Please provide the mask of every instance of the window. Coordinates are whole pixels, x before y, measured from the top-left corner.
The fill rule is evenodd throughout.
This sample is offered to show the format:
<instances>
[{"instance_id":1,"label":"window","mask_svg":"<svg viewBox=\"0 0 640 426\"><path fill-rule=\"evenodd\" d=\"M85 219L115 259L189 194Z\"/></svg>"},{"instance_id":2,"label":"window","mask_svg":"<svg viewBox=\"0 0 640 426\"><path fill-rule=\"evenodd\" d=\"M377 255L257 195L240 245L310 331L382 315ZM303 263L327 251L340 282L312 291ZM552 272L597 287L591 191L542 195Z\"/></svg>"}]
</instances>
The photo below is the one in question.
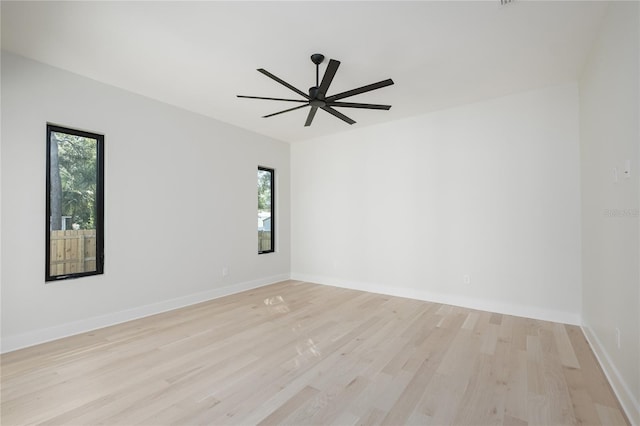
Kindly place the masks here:
<instances>
[{"instance_id":1,"label":"window","mask_svg":"<svg viewBox=\"0 0 640 426\"><path fill-rule=\"evenodd\" d=\"M274 223L274 170L263 167L258 167L257 177L258 199L258 254L274 252L274 234L275 236Z\"/></svg>"},{"instance_id":2,"label":"window","mask_svg":"<svg viewBox=\"0 0 640 426\"><path fill-rule=\"evenodd\" d=\"M47 149L46 208L46 249L45 281L53 281L103 273L103 242L104 194L103 190L104 158L104 136L92 133L47 124Z\"/></svg>"}]
</instances>

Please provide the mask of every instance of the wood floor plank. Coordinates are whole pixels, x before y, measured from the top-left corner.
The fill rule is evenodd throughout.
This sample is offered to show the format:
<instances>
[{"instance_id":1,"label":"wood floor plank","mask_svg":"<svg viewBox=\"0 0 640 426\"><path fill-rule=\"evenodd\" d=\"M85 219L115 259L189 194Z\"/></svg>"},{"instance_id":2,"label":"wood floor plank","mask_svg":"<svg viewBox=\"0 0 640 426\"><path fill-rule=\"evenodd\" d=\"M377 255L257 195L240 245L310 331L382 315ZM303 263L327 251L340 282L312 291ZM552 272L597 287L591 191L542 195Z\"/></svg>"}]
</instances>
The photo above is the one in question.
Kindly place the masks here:
<instances>
[{"instance_id":1,"label":"wood floor plank","mask_svg":"<svg viewBox=\"0 0 640 426\"><path fill-rule=\"evenodd\" d=\"M556 419L563 424L575 424L576 420L568 385L565 379L563 371L563 356L558 349L555 328L556 324L546 323L544 328L540 332L544 352L543 363L543 372L545 391L545 395L549 400L549 404L550 418Z\"/></svg>"},{"instance_id":2,"label":"wood floor plank","mask_svg":"<svg viewBox=\"0 0 640 426\"><path fill-rule=\"evenodd\" d=\"M473 330L478 319L479 315L477 312L469 312L465 321L463 324L462 328L469 330Z\"/></svg>"},{"instance_id":3,"label":"wood floor plank","mask_svg":"<svg viewBox=\"0 0 640 426\"><path fill-rule=\"evenodd\" d=\"M505 403L505 423L517 423L518 420L526 423L527 416L527 396L528 392L527 371L527 365L526 352L522 350L511 348L509 355L508 382L508 386Z\"/></svg>"},{"instance_id":4,"label":"wood floor plank","mask_svg":"<svg viewBox=\"0 0 640 426\"><path fill-rule=\"evenodd\" d=\"M442 425L450 422L456 415L460 409L460 405L464 394L470 379L469 375L457 374L452 376L441 374L436 372L425 388L420 401L414 411L422 414L425 424L434 425Z\"/></svg>"},{"instance_id":5,"label":"wood floor plank","mask_svg":"<svg viewBox=\"0 0 640 426\"><path fill-rule=\"evenodd\" d=\"M284 420L291 416L301 405L310 399L314 398L320 391L309 386L307 386L287 401L265 419L257 424L263 426L284 424Z\"/></svg>"},{"instance_id":6,"label":"wood floor plank","mask_svg":"<svg viewBox=\"0 0 640 426\"><path fill-rule=\"evenodd\" d=\"M562 324L554 324L553 329L556 344L562 365L571 368L580 368L580 365L578 361L564 325Z\"/></svg>"},{"instance_id":7,"label":"wood floor plank","mask_svg":"<svg viewBox=\"0 0 640 426\"><path fill-rule=\"evenodd\" d=\"M4 425L64 425L303 424L307 425L390 424L475 424L534 425L545 424L630 424L579 327L451 306L296 281L287 281L1 355L0 422Z\"/></svg>"}]
</instances>

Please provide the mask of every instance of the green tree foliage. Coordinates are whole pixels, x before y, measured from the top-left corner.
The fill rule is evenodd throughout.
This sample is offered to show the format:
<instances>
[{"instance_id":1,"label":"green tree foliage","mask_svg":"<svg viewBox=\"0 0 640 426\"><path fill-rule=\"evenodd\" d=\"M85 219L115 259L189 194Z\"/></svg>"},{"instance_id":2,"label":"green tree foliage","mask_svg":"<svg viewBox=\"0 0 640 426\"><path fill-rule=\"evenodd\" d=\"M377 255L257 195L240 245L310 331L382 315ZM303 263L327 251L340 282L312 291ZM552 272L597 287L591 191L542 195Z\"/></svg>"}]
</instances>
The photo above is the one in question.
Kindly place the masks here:
<instances>
[{"instance_id":1,"label":"green tree foliage","mask_svg":"<svg viewBox=\"0 0 640 426\"><path fill-rule=\"evenodd\" d=\"M57 173L59 173L61 184L61 192L55 195L52 187L51 202L52 207L57 203L56 197L60 197L59 203L62 216L70 216L73 223L80 225L81 229L95 229L97 174L97 143L95 139L55 132L52 136L52 142L57 141L58 166ZM52 176L56 173L54 161L51 161ZM56 221L52 210L52 226Z\"/></svg>"},{"instance_id":2,"label":"green tree foliage","mask_svg":"<svg viewBox=\"0 0 640 426\"><path fill-rule=\"evenodd\" d=\"M51 224L51 230L61 230L62 206L62 187L60 175L59 156L57 133L51 133L49 160L50 158L50 202Z\"/></svg>"},{"instance_id":3,"label":"green tree foliage","mask_svg":"<svg viewBox=\"0 0 640 426\"><path fill-rule=\"evenodd\" d=\"M258 191L258 209L262 211L269 211L271 207L271 173L267 171L259 170L258 173L257 187Z\"/></svg>"}]
</instances>

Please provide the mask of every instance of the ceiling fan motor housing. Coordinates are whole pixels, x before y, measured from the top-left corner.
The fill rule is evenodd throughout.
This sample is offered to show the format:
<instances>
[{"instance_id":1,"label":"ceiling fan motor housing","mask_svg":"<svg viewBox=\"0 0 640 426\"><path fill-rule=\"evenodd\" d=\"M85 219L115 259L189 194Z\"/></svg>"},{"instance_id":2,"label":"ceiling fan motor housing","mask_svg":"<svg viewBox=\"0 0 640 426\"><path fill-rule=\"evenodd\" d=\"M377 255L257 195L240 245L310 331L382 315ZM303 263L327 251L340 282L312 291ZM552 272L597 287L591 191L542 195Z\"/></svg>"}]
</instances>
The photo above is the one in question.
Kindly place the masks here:
<instances>
[{"instance_id":1,"label":"ceiling fan motor housing","mask_svg":"<svg viewBox=\"0 0 640 426\"><path fill-rule=\"evenodd\" d=\"M319 88L316 86L309 88L310 105L320 107L325 106L326 104L324 100L325 98L324 94L320 93L319 92Z\"/></svg>"}]
</instances>

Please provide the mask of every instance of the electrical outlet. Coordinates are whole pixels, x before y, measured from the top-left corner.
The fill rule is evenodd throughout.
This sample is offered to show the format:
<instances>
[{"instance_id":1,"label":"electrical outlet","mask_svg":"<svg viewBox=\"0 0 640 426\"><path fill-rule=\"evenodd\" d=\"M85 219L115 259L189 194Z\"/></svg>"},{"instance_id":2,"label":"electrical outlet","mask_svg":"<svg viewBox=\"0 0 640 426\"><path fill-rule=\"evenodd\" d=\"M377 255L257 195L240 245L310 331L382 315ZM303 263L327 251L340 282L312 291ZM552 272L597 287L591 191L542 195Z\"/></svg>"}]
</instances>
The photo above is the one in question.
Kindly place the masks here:
<instances>
[{"instance_id":1,"label":"electrical outlet","mask_svg":"<svg viewBox=\"0 0 640 426\"><path fill-rule=\"evenodd\" d=\"M616 333L617 348L620 349L621 349L621 334L620 329L616 327L615 329Z\"/></svg>"},{"instance_id":2,"label":"electrical outlet","mask_svg":"<svg viewBox=\"0 0 640 426\"><path fill-rule=\"evenodd\" d=\"M224 266L222 269L222 276L228 276L229 272L229 270L227 266Z\"/></svg>"},{"instance_id":3,"label":"electrical outlet","mask_svg":"<svg viewBox=\"0 0 640 426\"><path fill-rule=\"evenodd\" d=\"M463 276L463 280L464 284L470 284L470 275L467 274Z\"/></svg>"}]
</instances>

